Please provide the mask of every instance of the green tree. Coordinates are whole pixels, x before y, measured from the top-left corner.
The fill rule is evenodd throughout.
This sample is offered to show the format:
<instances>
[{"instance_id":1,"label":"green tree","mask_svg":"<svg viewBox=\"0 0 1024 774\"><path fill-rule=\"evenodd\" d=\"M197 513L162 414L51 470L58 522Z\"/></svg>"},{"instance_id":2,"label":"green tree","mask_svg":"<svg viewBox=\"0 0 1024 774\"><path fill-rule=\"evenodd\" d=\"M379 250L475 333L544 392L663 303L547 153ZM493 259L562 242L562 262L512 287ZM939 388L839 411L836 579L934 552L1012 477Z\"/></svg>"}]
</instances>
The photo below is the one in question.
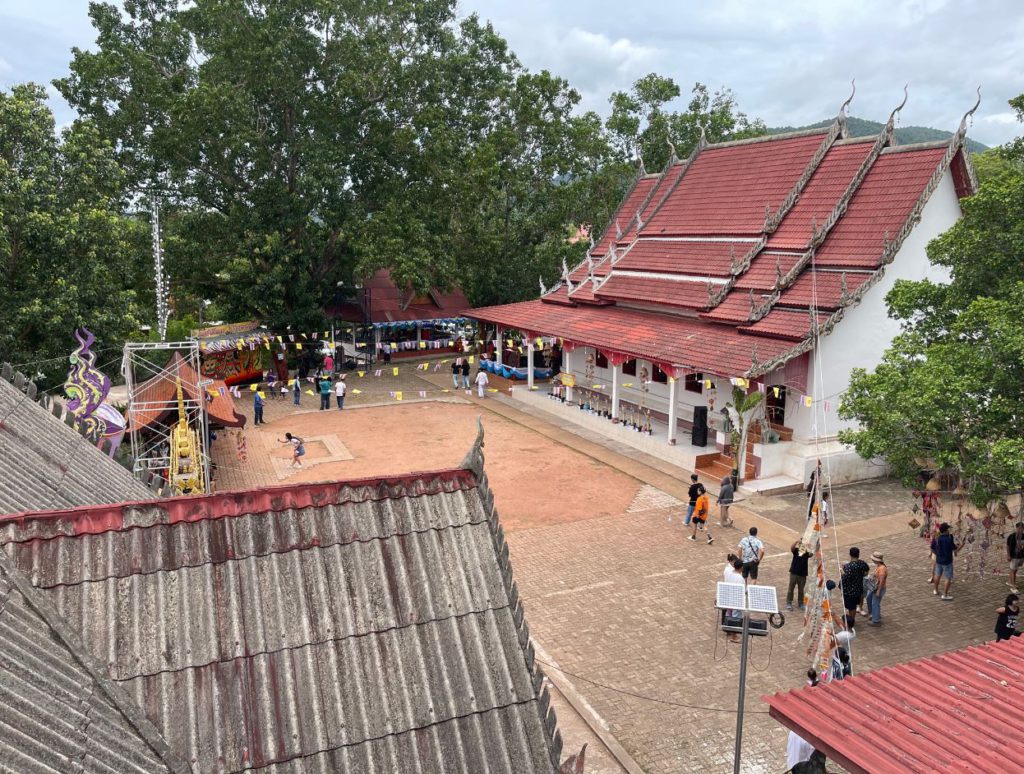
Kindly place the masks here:
<instances>
[{"instance_id":1,"label":"green tree","mask_svg":"<svg viewBox=\"0 0 1024 774\"><path fill-rule=\"evenodd\" d=\"M612 112L606 123L606 128L620 160L631 160L639 154L650 171L660 170L668 161L671 151L666 140L671 140L680 158L688 156L699 142L702 126L708 143L765 135L768 130L760 120L751 120L737 109L735 96L730 89L721 89L712 93L701 83L695 83L685 111L669 111L666 106L681 95L680 87L670 78L650 73L635 82L629 92L615 92L611 97Z\"/></svg>"},{"instance_id":2,"label":"green tree","mask_svg":"<svg viewBox=\"0 0 1024 774\"><path fill-rule=\"evenodd\" d=\"M957 474L973 500L980 505L1024 485L1024 323L1019 313L1024 300L1024 168L1020 165L1022 144L1018 141L1000 150L1006 164L982 183L976 195L962 202L963 218L927 246L930 261L950 271L949 284L899 281L887 297L890 315L903 322L903 329L874 371L855 370L839 411L842 417L859 421L861 428L841 434L866 458L883 457L903 480L911 483L921 469L940 468ZM1014 102L1019 114L1024 104L1020 98Z\"/></svg>"},{"instance_id":3,"label":"green tree","mask_svg":"<svg viewBox=\"0 0 1024 774\"><path fill-rule=\"evenodd\" d=\"M560 182L587 178L605 159L599 120L572 114L579 97L561 78L526 72L493 29L473 16L456 23L454 0L282 0L241 4L210 0L125 0L123 10L98 2L89 6L99 50L75 50L69 77L57 82L60 92L112 141L135 186L160 190L167 202L167 256L176 295L214 299L235 318L259 315L269 323L319 327L320 310L337 286L387 266L398 282L420 291L465 279L475 300L506 300L536 286L537 273L552 273L558 251L551 242L588 207L588 196Z\"/></svg>"},{"instance_id":4,"label":"green tree","mask_svg":"<svg viewBox=\"0 0 1024 774\"><path fill-rule=\"evenodd\" d=\"M67 371L66 357L74 347L73 331L85 325L97 336L97 347L118 347L138 327L139 305L135 290L145 266L147 225L122 214L127 203L123 177L112 149L90 122L77 122L57 136L43 86L25 83L0 94L0 272L5 280L4 301L0 306L0 359L23 365L25 372L43 376L44 387L61 382Z\"/></svg>"}]
</instances>

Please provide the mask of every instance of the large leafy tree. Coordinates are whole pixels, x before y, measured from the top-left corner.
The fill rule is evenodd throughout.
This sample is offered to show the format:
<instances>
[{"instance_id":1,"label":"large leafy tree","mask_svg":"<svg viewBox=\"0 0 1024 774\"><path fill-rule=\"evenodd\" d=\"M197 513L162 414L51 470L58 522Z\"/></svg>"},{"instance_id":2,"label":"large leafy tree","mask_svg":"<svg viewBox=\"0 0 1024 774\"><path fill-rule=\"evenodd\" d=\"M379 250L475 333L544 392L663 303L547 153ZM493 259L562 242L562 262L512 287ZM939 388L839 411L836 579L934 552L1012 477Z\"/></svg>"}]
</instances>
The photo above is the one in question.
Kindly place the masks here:
<instances>
[{"instance_id":1,"label":"large leafy tree","mask_svg":"<svg viewBox=\"0 0 1024 774\"><path fill-rule=\"evenodd\" d=\"M337 286L387 266L399 282L420 290L462 279L477 300L504 300L536 286L536 274L552 271L567 221L584 217L588 199L560 181L587 178L607 154L598 119L572 113L579 97L560 78L525 71L495 31L473 16L456 23L454 0L282 0L240 3L217 0L125 0L122 11L111 4L90 4L99 49L74 52L70 76L56 83L63 95L115 143L121 161L139 190L159 190L168 209L167 253L177 297L217 298L228 315L259 315L272 323L314 324Z\"/></svg>"},{"instance_id":2,"label":"large leafy tree","mask_svg":"<svg viewBox=\"0 0 1024 774\"><path fill-rule=\"evenodd\" d=\"M865 457L883 456L900 476L910 482L922 468L940 468L957 474L975 502L981 504L1024 485L1024 324L1020 313L1024 298L1024 143L1017 141L999 150L1000 165L989 165L990 174L975 196L963 201L963 219L927 247L930 260L950 272L950 283L897 282L887 299L891 315L903 322L903 330L874 372L856 371L842 403L841 415L859 421L861 429L843 435ZM1010 102L1024 121L1024 96Z\"/></svg>"},{"instance_id":3,"label":"large leafy tree","mask_svg":"<svg viewBox=\"0 0 1024 774\"><path fill-rule=\"evenodd\" d=\"M67 371L66 357L75 344L72 331L83 324L95 333L101 346L118 347L138 325L139 309L134 290L145 267L147 225L122 214L127 204L124 179L112 149L90 122L77 122L57 136L43 86L27 84L0 92L0 273L4 278L3 302L0 306L0 359L20 365L25 373L42 374L44 387L54 386Z\"/></svg>"}]
</instances>

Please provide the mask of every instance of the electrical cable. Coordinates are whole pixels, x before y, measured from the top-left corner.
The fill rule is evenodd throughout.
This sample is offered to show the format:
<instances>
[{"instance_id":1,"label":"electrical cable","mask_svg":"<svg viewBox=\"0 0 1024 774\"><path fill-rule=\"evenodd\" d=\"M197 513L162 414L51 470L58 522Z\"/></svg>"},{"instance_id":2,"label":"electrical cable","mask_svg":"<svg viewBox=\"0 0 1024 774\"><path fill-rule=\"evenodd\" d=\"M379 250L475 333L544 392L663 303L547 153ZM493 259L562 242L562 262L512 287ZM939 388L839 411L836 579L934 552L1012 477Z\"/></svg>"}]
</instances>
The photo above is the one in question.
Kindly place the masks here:
<instances>
[{"instance_id":1,"label":"electrical cable","mask_svg":"<svg viewBox=\"0 0 1024 774\"><path fill-rule=\"evenodd\" d=\"M711 707L689 704L646 695L608 685L582 676L535 657L536 661L569 677L612 692L651 702L674 707L705 711L731 713L735 714L738 710L734 708ZM751 710L747 709L745 714L769 714L769 710Z\"/></svg>"}]
</instances>

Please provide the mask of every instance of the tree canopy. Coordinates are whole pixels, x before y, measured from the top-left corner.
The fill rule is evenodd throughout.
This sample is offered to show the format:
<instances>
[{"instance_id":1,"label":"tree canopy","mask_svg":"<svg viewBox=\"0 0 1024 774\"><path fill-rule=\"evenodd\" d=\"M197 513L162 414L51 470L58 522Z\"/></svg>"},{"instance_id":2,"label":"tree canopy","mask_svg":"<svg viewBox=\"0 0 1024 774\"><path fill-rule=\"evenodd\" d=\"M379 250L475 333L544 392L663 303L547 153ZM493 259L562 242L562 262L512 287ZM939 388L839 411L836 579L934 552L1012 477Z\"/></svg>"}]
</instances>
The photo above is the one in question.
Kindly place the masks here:
<instances>
[{"instance_id":1,"label":"tree canopy","mask_svg":"<svg viewBox=\"0 0 1024 774\"><path fill-rule=\"evenodd\" d=\"M1002 163L990 166L991 173L974 196L962 201L963 219L927 247L930 260L950 272L950 283L898 281L887 298L890 315L903 322L903 329L874 372L855 371L841 407L842 417L856 420L863 426L842 436L867 458L882 456L902 478L911 482L922 469L938 468L957 474L973 500L979 505L1024 486L1024 325L1020 313L1024 297L1024 143L1017 141L997 150ZM1010 102L1024 121L1024 97Z\"/></svg>"},{"instance_id":2,"label":"tree canopy","mask_svg":"<svg viewBox=\"0 0 1024 774\"><path fill-rule=\"evenodd\" d=\"M128 203L124 179L113 150L90 122L77 122L57 136L52 113L45 103L46 91L39 85L18 85L8 92L0 91L0 273L5 278L4 303L0 304L0 354L28 374L44 374L43 385L60 381L67 370L67 355L75 345L71 335L77 326L88 326L101 341L118 347L139 326L137 287L148 238L146 224L123 214Z\"/></svg>"},{"instance_id":3,"label":"tree canopy","mask_svg":"<svg viewBox=\"0 0 1024 774\"><path fill-rule=\"evenodd\" d=\"M194 311L202 298L211 298L231 318L258 316L271 324L317 325L338 284L346 285L386 267L398 282L420 291L459 282L477 305L522 299L536 293L538 275L553 281L564 258L573 263L586 247L568 242L569 229L582 223L604 225L633 173L632 153L642 148L656 164L667 158L667 133L685 150L694 144L702 123L712 139L763 129L736 111L733 94L696 85L688 111L669 114L663 106L680 93L673 81L652 74L638 81L629 95L613 95L613 112L606 126L595 113L579 113L579 94L554 74L527 71L492 27L473 16L458 20L456 0L285 0L239 4L208 0L124 0L123 10L106 3L90 4L98 50L74 50L70 76L55 83L63 95L112 144L134 187L164 196L167 262L179 307Z\"/></svg>"}]
</instances>

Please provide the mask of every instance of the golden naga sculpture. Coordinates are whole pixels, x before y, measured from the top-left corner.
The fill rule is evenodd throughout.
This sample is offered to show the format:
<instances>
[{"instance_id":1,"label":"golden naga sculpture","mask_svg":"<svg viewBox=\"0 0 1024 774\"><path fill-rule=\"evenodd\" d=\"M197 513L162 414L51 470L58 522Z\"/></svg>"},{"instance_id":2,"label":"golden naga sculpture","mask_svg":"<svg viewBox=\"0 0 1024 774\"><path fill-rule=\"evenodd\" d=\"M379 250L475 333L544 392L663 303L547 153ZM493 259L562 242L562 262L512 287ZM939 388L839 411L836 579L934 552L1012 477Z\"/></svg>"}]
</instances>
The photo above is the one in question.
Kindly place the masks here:
<instances>
[{"instance_id":1,"label":"golden naga sculpture","mask_svg":"<svg viewBox=\"0 0 1024 774\"><path fill-rule=\"evenodd\" d=\"M198 432L190 427L185 412L182 388L180 378L176 379L179 418L171 433L171 458L169 468L172 488L176 494L199 494L204 492L202 465Z\"/></svg>"}]
</instances>

